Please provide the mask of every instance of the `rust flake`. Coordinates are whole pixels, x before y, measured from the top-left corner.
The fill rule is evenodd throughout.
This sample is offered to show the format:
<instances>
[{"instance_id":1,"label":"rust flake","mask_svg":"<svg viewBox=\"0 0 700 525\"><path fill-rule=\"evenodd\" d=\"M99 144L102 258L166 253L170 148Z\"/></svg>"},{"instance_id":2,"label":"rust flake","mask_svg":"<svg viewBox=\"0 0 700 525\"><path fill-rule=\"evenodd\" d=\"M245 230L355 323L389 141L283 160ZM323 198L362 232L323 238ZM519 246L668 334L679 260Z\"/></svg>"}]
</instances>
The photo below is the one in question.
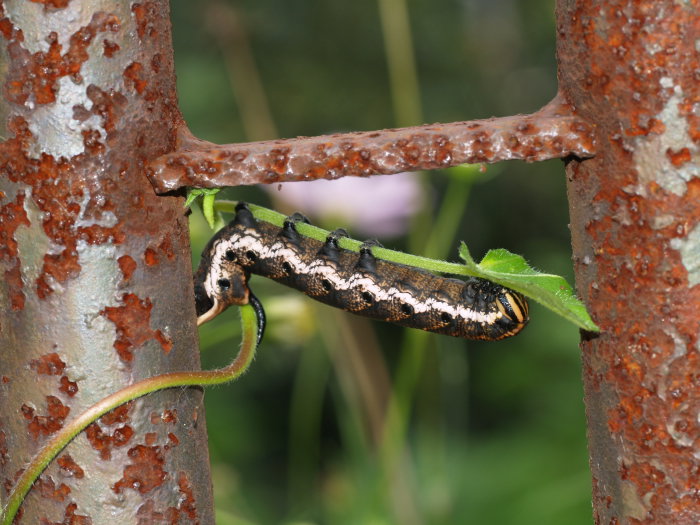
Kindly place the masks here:
<instances>
[{"instance_id":1,"label":"rust flake","mask_svg":"<svg viewBox=\"0 0 700 525\"><path fill-rule=\"evenodd\" d=\"M60 379L60 385L59 390L70 397L74 397L79 390L79 388L76 381L71 381L67 376L62 376Z\"/></svg>"},{"instance_id":2,"label":"rust flake","mask_svg":"<svg viewBox=\"0 0 700 525\"><path fill-rule=\"evenodd\" d=\"M289 161L290 148L273 148L270 152L270 157L269 159L270 167L273 171L279 175L282 175L286 172Z\"/></svg>"},{"instance_id":3,"label":"rust flake","mask_svg":"<svg viewBox=\"0 0 700 525\"><path fill-rule=\"evenodd\" d=\"M668 498L670 502L675 498L674 494L675 490L672 484L664 472L648 462L641 462L628 464L623 462L620 471L621 479L627 481L633 481L636 487L638 492L642 497L647 496L651 505L655 506ZM692 464L687 461L686 466L691 468Z\"/></svg>"},{"instance_id":4,"label":"rust flake","mask_svg":"<svg viewBox=\"0 0 700 525\"><path fill-rule=\"evenodd\" d=\"M57 486L53 479L49 476L42 476L37 481L34 488L38 488L42 498L54 501L61 502L65 501L65 498L70 494L71 490L66 484L62 483Z\"/></svg>"},{"instance_id":5,"label":"rust flake","mask_svg":"<svg viewBox=\"0 0 700 525\"><path fill-rule=\"evenodd\" d=\"M142 2L133 4L132 9L132 13L135 18L138 37L142 39L145 37L155 38L157 35L155 20L158 15L159 7L155 2L151 1Z\"/></svg>"},{"instance_id":6,"label":"rust flake","mask_svg":"<svg viewBox=\"0 0 700 525\"><path fill-rule=\"evenodd\" d=\"M172 524L173 525L180 523L180 512L175 507L169 507L164 511L156 510L155 503L152 499L148 499L144 504L140 506L137 512L137 525L148 525L156 523Z\"/></svg>"},{"instance_id":7,"label":"rust flake","mask_svg":"<svg viewBox=\"0 0 700 525\"><path fill-rule=\"evenodd\" d=\"M162 54L158 53L155 53L152 58L151 61L151 68L153 72L153 73L158 74L163 66L163 58Z\"/></svg>"},{"instance_id":8,"label":"rust flake","mask_svg":"<svg viewBox=\"0 0 700 525\"><path fill-rule=\"evenodd\" d=\"M666 152L667 156L674 167L680 167L691 160L691 156L689 148L685 147L677 151L675 151L669 148Z\"/></svg>"},{"instance_id":9,"label":"rust flake","mask_svg":"<svg viewBox=\"0 0 700 525\"><path fill-rule=\"evenodd\" d=\"M103 53L106 58L111 58L120 50L120 46L111 40L107 39L103 39Z\"/></svg>"},{"instance_id":10,"label":"rust flake","mask_svg":"<svg viewBox=\"0 0 700 525\"><path fill-rule=\"evenodd\" d=\"M62 475L66 477L72 477L78 479L82 479L84 476L84 471L73 459L69 454L64 454L57 458L57 462L61 470Z\"/></svg>"},{"instance_id":11,"label":"rust flake","mask_svg":"<svg viewBox=\"0 0 700 525\"><path fill-rule=\"evenodd\" d=\"M122 306L112 307L107 307L99 313L114 323L117 331L117 336L114 347L122 360L126 362L132 362L134 350L150 340L156 339L163 349L167 354L172 348L172 341L160 330L154 330L150 328L150 318L153 305L149 299L142 300L136 294L127 293L122 296Z\"/></svg>"},{"instance_id":12,"label":"rust flake","mask_svg":"<svg viewBox=\"0 0 700 525\"><path fill-rule=\"evenodd\" d=\"M144 261L147 266L154 266L158 264L158 256L156 251L151 248L147 248L144 252Z\"/></svg>"},{"instance_id":13,"label":"rust flake","mask_svg":"<svg viewBox=\"0 0 700 525\"><path fill-rule=\"evenodd\" d=\"M171 237L168 235L158 244L149 246L144 250L143 259L147 266L156 266L161 260L161 255L171 261L175 259L175 254Z\"/></svg>"},{"instance_id":14,"label":"rust flake","mask_svg":"<svg viewBox=\"0 0 700 525\"><path fill-rule=\"evenodd\" d=\"M79 121L87 120L92 114L100 117L103 127L107 133L109 138L116 127L116 123L121 117L126 110L128 103L127 97L122 93L118 91L112 90L105 91L94 85L87 86L86 94L92 103L91 109L87 110L84 106L79 105L74 108L74 118Z\"/></svg>"},{"instance_id":15,"label":"rust flake","mask_svg":"<svg viewBox=\"0 0 700 525\"><path fill-rule=\"evenodd\" d=\"M20 310L24 308L25 300L21 275L21 262L18 255L18 245L14 235L20 226L31 226L24 208L25 193L20 191L13 202L9 202L0 208L0 259L8 268L4 274L5 281L8 288L12 310Z\"/></svg>"},{"instance_id":16,"label":"rust flake","mask_svg":"<svg viewBox=\"0 0 700 525\"><path fill-rule=\"evenodd\" d=\"M67 376L63 375L66 367L66 363L62 361L57 353L53 352L42 356L40 358L31 360L29 365L32 370L36 370L37 374L53 376L61 375L59 390L70 397L73 397L78 391L78 387L76 382L70 380Z\"/></svg>"},{"instance_id":17,"label":"rust flake","mask_svg":"<svg viewBox=\"0 0 700 525\"><path fill-rule=\"evenodd\" d=\"M8 42L8 51L11 57L10 63L13 67L9 71L5 91L8 100L19 105L24 105L30 100L40 105L56 102L57 83L60 78L70 76L77 82L81 82L80 69L89 57L87 49L97 33L118 30L120 25L118 17L102 12L94 13L89 25L80 28L70 37L68 49L64 54L56 32L51 32L47 38L49 49L31 54L23 47L23 39L14 38Z\"/></svg>"},{"instance_id":18,"label":"rust flake","mask_svg":"<svg viewBox=\"0 0 700 525\"><path fill-rule=\"evenodd\" d=\"M36 292L39 298L44 299L54 292L53 287L78 275L81 270L77 248L79 239L92 245L110 242L118 244L125 238L119 223L109 228L95 225L89 226L77 226L78 221L102 221L106 212L113 213L114 205L108 200L89 200L82 210L86 194L92 194L96 189L87 186L91 183L75 176L79 170L75 164L64 159L57 161L52 156L43 154L37 159L29 159L25 153L28 141L31 136L26 121L19 116L10 121L10 131L16 136L0 145L0 171L12 181L29 185L32 189L32 200L43 214L42 229L53 245L52 252L44 255L41 272L36 281ZM19 270L11 269L7 279L11 284L13 307L21 308L24 299L21 295ZM17 249L9 237L0 252L6 256Z\"/></svg>"},{"instance_id":19,"label":"rust flake","mask_svg":"<svg viewBox=\"0 0 700 525\"><path fill-rule=\"evenodd\" d=\"M9 458L6 437L4 430L0 430L0 465L6 466Z\"/></svg>"},{"instance_id":20,"label":"rust flake","mask_svg":"<svg viewBox=\"0 0 700 525\"><path fill-rule=\"evenodd\" d=\"M101 134L99 130L95 129L88 129L81 132L83 139L83 143L86 153L92 156L104 154L106 150L105 146L101 140Z\"/></svg>"},{"instance_id":21,"label":"rust flake","mask_svg":"<svg viewBox=\"0 0 700 525\"><path fill-rule=\"evenodd\" d=\"M62 361L57 353L53 352L48 354L43 355L37 359L32 359L30 362L30 368L39 374L44 375L61 375L65 371L66 363Z\"/></svg>"},{"instance_id":22,"label":"rust flake","mask_svg":"<svg viewBox=\"0 0 700 525\"><path fill-rule=\"evenodd\" d=\"M24 469L20 469L15 473L14 480L7 478L4 479L3 484L3 488L6 496L10 494L14 486L16 481L21 475L24 471ZM22 510L20 507L20 516Z\"/></svg>"},{"instance_id":23,"label":"rust flake","mask_svg":"<svg viewBox=\"0 0 700 525\"><path fill-rule=\"evenodd\" d=\"M0 32L6 41L15 40L23 41L24 38L21 30L17 29L12 23L10 19L4 16L0 21ZM0 16L4 15L3 11Z\"/></svg>"},{"instance_id":24,"label":"rust flake","mask_svg":"<svg viewBox=\"0 0 700 525\"><path fill-rule=\"evenodd\" d=\"M175 409L171 410L166 408L162 413L152 412L150 416L150 420L151 424L157 424L161 423L172 424L177 422L177 410Z\"/></svg>"},{"instance_id":25,"label":"rust flake","mask_svg":"<svg viewBox=\"0 0 700 525\"><path fill-rule=\"evenodd\" d=\"M197 517L195 501L191 484L187 476L184 472L180 472L178 478L178 487L182 498L178 506L181 511L191 520L196 520Z\"/></svg>"},{"instance_id":26,"label":"rust flake","mask_svg":"<svg viewBox=\"0 0 700 525\"><path fill-rule=\"evenodd\" d=\"M179 438L173 433L171 431L168 435L169 444L165 445L166 448L172 448L178 446L180 442Z\"/></svg>"},{"instance_id":27,"label":"rust flake","mask_svg":"<svg viewBox=\"0 0 700 525\"><path fill-rule=\"evenodd\" d=\"M166 523L172 525L176 525L181 522L183 518L187 518L188 522L197 525L201 522L197 519L196 504L191 484L189 480L184 472L180 472L178 476L178 491L180 494L179 502L177 507L168 507L163 511L156 509L155 502L151 499L147 500L137 511L138 525L149 525L153 523Z\"/></svg>"},{"instance_id":28,"label":"rust flake","mask_svg":"<svg viewBox=\"0 0 700 525\"><path fill-rule=\"evenodd\" d=\"M93 449L99 452L101 459L106 460L111 459L113 449L122 447L128 444L131 440L134 434L133 428L126 423L130 420L129 413L132 403L127 403L106 414L96 422L86 428L86 436ZM105 427L117 427L108 429Z\"/></svg>"},{"instance_id":29,"label":"rust flake","mask_svg":"<svg viewBox=\"0 0 700 525\"><path fill-rule=\"evenodd\" d=\"M92 525L93 521L90 517L83 515L77 514L77 503L71 502L65 508L63 520L60 522L51 522L44 518L41 521L41 525Z\"/></svg>"},{"instance_id":30,"label":"rust flake","mask_svg":"<svg viewBox=\"0 0 700 525\"><path fill-rule=\"evenodd\" d=\"M123 276L123 281L128 282L131 278L133 274L137 267L135 260L129 255L125 255L120 257L119 257L117 261Z\"/></svg>"},{"instance_id":31,"label":"rust flake","mask_svg":"<svg viewBox=\"0 0 700 525\"><path fill-rule=\"evenodd\" d=\"M145 90L148 84L144 76L143 65L137 62L134 62L125 68L123 75L126 81L127 85L132 85L138 94L142 94Z\"/></svg>"},{"instance_id":32,"label":"rust flake","mask_svg":"<svg viewBox=\"0 0 700 525\"><path fill-rule=\"evenodd\" d=\"M173 247L171 236L166 236L158 246L159 251L169 260L175 260L175 253Z\"/></svg>"},{"instance_id":33,"label":"rust flake","mask_svg":"<svg viewBox=\"0 0 700 525\"><path fill-rule=\"evenodd\" d=\"M113 425L119 423L124 423L130 420L129 412L133 406L133 402L128 402L118 407L104 415L99 420L100 423L106 425Z\"/></svg>"},{"instance_id":34,"label":"rust flake","mask_svg":"<svg viewBox=\"0 0 700 525\"><path fill-rule=\"evenodd\" d=\"M105 433L97 423L92 423L86 430L86 436L91 445L94 449L99 451L100 458L104 460L110 460L113 449L127 445L132 438L134 434L132 427L128 425L121 426L113 430L111 434Z\"/></svg>"},{"instance_id":35,"label":"rust flake","mask_svg":"<svg viewBox=\"0 0 700 525\"><path fill-rule=\"evenodd\" d=\"M34 3L43 4L47 8L61 9L67 7L70 1L71 0L29 0Z\"/></svg>"},{"instance_id":36,"label":"rust flake","mask_svg":"<svg viewBox=\"0 0 700 525\"><path fill-rule=\"evenodd\" d=\"M124 468L122 478L114 484L112 488L115 493L120 494L126 489L133 489L141 494L145 494L162 485L167 475L163 468L164 464L164 460L160 446L153 446L137 445L129 450L128 453L131 463Z\"/></svg>"},{"instance_id":37,"label":"rust flake","mask_svg":"<svg viewBox=\"0 0 700 525\"><path fill-rule=\"evenodd\" d=\"M70 408L64 405L57 397L49 395L46 399L47 415L37 415L34 408L26 404L21 405L21 411L24 417L28 422L27 429L35 440L41 435L49 436L62 428L64 421L70 412Z\"/></svg>"}]
</instances>

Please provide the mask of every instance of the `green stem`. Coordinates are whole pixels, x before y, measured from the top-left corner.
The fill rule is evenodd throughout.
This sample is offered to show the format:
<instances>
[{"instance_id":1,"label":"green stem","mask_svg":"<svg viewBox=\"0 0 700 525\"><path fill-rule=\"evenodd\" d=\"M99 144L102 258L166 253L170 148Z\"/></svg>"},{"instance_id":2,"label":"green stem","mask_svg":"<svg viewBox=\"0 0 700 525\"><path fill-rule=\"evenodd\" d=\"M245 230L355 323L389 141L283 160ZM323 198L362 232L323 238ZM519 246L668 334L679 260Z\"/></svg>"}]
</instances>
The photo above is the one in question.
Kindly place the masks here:
<instances>
[{"instance_id":1,"label":"green stem","mask_svg":"<svg viewBox=\"0 0 700 525\"><path fill-rule=\"evenodd\" d=\"M453 263L405 253L385 248L373 247L371 252L379 258L385 260L424 269L434 272L456 275L475 276L481 276L471 270L463 264ZM287 216L278 212L256 205L248 203L249 208L257 219L282 227ZM298 222L295 227L299 233L305 236L322 242L326 240L329 231L306 223ZM343 237L338 240L340 248L358 253L363 241ZM214 205L216 210L228 213L235 213L236 201L217 200Z\"/></svg>"},{"instance_id":2,"label":"green stem","mask_svg":"<svg viewBox=\"0 0 700 525\"><path fill-rule=\"evenodd\" d=\"M11 525L24 499L36 480L50 463L79 433L106 413L123 404L156 391L176 387L200 385L206 386L224 383L236 379L246 371L255 356L258 322L254 310L249 304L240 308L242 327L242 341L240 351L230 365L219 369L207 371L173 372L149 378L126 387L104 398L90 407L59 430L52 438L33 458L15 485L0 516L2 525Z\"/></svg>"}]
</instances>

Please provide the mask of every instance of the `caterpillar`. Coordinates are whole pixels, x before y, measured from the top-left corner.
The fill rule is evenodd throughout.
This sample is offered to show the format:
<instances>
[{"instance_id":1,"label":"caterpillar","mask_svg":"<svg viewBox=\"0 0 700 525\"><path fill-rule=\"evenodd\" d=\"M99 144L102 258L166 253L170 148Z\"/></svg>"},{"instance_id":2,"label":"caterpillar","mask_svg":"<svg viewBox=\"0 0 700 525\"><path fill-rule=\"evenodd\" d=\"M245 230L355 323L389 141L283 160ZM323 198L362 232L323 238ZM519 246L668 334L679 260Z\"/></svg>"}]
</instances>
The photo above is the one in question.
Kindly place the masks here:
<instances>
[{"instance_id":1,"label":"caterpillar","mask_svg":"<svg viewBox=\"0 0 700 525\"><path fill-rule=\"evenodd\" d=\"M342 229L329 233L325 242L302 236L297 230L296 223L307 220L298 213L288 217L281 228L268 222L257 220L245 203L238 203L235 218L211 239L203 251L201 261L194 278L195 300L199 325L209 320L231 305L252 304L258 316L258 339L262 338L265 322L263 306L250 290L248 280L251 273L267 277L298 290L319 301L362 316L447 335L478 340L497 340L518 334L529 321L527 300L518 293L487 280L474 277L463 280L440 276L418 268L379 259L372 254L372 247L379 244L375 241L364 242L358 253L340 248L337 240L348 234Z\"/></svg>"}]
</instances>

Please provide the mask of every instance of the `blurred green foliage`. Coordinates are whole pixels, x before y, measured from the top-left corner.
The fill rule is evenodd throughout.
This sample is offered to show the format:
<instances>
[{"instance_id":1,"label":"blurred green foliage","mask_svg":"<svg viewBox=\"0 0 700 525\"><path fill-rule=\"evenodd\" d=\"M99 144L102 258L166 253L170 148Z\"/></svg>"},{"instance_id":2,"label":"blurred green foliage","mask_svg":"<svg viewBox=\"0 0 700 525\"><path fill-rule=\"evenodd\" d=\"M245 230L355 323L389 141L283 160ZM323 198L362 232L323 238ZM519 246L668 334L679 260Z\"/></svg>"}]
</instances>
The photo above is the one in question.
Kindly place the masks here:
<instances>
[{"instance_id":1,"label":"blurred green foliage","mask_svg":"<svg viewBox=\"0 0 700 525\"><path fill-rule=\"evenodd\" d=\"M590 489L576 327L533 304L530 325L516 338L496 343L468 342L371 322L315 304L299 293L254 276L252 286L269 314L268 332L250 372L235 384L206 391L207 417L219 524L420 524L591 524ZM175 1L171 3L180 104L186 120L196 136L219 143L254 140L237 100L256 74L278 136L314 135L336 131L380 129L396 125L378 5L373 1L293 0ZM534 111L556 93L553 2L540 0L407 0L424 122L453 121ZM477 259L489 248L503 247L525 256L534 267L572 279L564 173L561 161L532 164L512 162L491 169L499 176L460 189L441 171L426 175L429 208L418 217L409 238L384 242L389 247L457 260L458 240L466 240ZM203 367L211 368L229 361L240 339L237 313L232 309L201 329ZM200 214L192 214L194 265L210 232ZM269 196L255 187L222 191L224 196L270 205ZM242 38L249 44L255 69L244 75L231 46ZM456 190L464 204L433 232L430 226L445 202L453 210ZM220 13L235 14L243 33L226 24Z\"/></svg>"}]
</instances>

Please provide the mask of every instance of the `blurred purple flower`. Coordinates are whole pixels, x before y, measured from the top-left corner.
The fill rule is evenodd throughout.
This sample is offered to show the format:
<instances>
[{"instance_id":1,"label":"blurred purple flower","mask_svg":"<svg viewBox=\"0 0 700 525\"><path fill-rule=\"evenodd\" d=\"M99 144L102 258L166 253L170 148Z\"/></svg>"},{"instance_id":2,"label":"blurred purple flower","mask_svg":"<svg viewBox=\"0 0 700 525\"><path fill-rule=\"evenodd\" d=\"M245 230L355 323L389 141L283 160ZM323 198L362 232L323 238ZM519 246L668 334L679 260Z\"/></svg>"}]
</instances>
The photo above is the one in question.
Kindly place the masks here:
<instances>
[{"instance_id":1,"label":"blurred purple flower","mask_svg":"<svg viewBox=\"0 0 700 525\"><path fill-rule=\"evenodd\" d=\"M347 227L353 236L386 237L395 237L406 233L411 218L420 208L423 202L421 185L416 173L409 172L397 174L367 177L346 177L335 180L319 180L307 182L291 182L263 187L276 198L295 210L324 221L332 221L339 227Z\"/></svg>"}]
</instances>

